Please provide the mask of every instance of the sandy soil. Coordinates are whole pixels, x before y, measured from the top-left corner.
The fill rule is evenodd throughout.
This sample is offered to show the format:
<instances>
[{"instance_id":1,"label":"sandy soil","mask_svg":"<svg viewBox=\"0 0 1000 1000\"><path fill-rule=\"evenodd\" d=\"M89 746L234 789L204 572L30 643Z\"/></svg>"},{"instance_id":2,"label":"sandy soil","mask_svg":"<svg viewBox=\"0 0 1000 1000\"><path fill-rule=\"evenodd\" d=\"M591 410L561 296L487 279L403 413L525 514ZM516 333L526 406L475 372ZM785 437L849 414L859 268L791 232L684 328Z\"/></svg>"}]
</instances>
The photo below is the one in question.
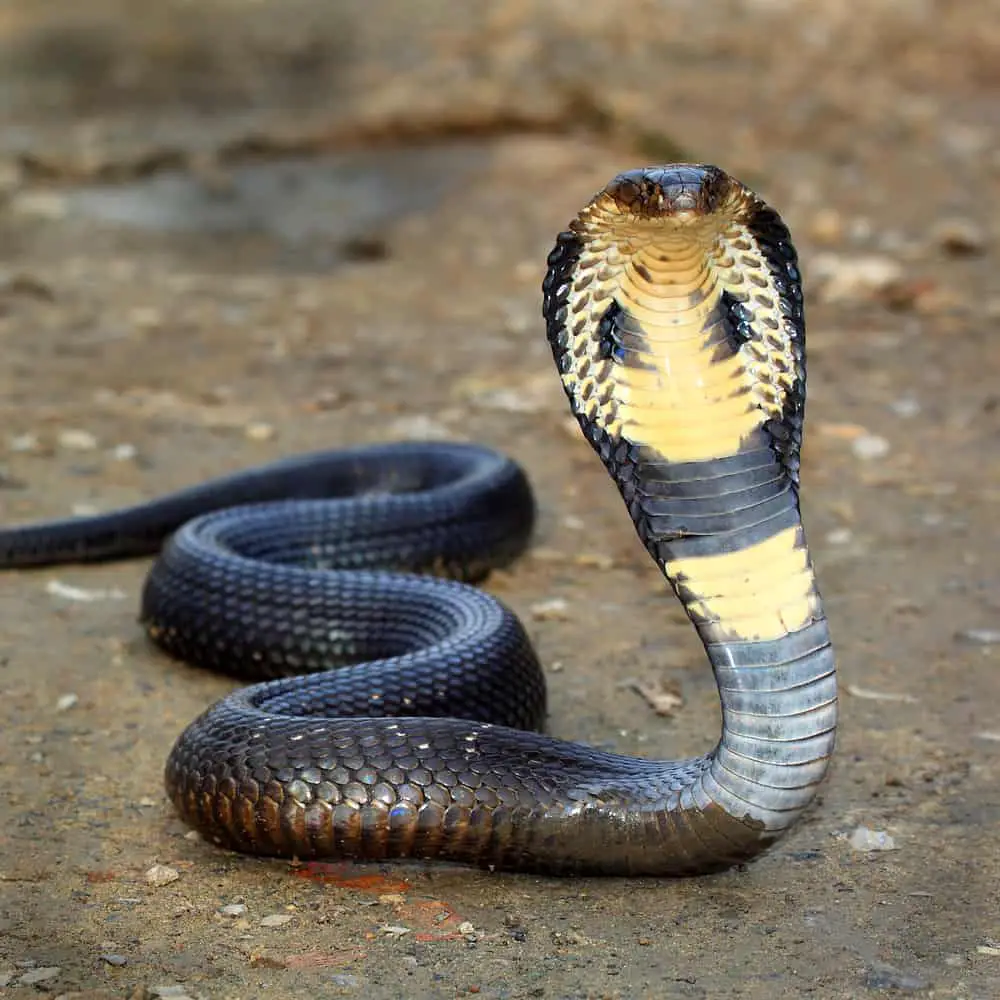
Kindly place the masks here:
<instances>
[{"instance_id":1,"label":"sandy soil","mask_svg":"<svg viewBox=\"0 0 1000 1000\"><path fill-rule=\"evenodd\" d=\"M0 574L0 996L257 997L861 997L884 990L974 1000L1000 997L1000 631L998 385L1000 133L998 3L870 3L862 16L832 3L726 2L709 21L701 4L676 2L439 4L385 4L384 18L355 3L160 4L126 19L114 2L0 5L0 507L5 523L116 506L254 462L311 448L424 435L484 440L523 461L536 486L542 514L534 551L491 587L524 616L549 673L554 734L661 757L703 751L718 730L717 695L695 639L638 544L611 483L569 422L538 317L543 260L557 230L617 170L681 156L716 162L754 185L786 215L804 259L810 320L810 410L804 472L804 510L839 655L843 701L838 759L816 808L783 844L748 869L690 881L550 880L425 866L297 867L225 854L189 835L163 797L161 767L176 733L230 683L165 659L145 643L134 617L144 564ZM634 690L637 680L677 686L684 705L663 718ZM850 840L860 826L889 836L894 850L860 851ZM565 617L539 617L532 608L559 597Z\"/></svg>"}]
</instances>

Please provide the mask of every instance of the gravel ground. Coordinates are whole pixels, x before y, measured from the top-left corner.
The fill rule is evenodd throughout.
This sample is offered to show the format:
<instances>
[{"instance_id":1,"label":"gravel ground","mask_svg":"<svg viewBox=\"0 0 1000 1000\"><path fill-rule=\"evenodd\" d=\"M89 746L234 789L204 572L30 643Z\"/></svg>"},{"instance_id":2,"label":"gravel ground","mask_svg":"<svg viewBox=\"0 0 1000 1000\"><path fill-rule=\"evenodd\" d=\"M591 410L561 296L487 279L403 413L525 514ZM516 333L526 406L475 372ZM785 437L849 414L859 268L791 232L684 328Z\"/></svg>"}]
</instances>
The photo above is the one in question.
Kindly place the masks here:
<instances>
[{"instance_id":1,"label":"gravel ground","mask_svg":"<svg viewBox=\"0 0 1000 1000\"><path fill-rule=\"evenodd\" d=\"M1000 997L1000 598L998 556L1000 356L990 338L1000 318L999 4L870 3L862 15L830 2L719 2L620 2L383 3L378 18L358 2L159 3L137 18L135 2L30 5L9 0L0 10L0 507L5 522L113 507L274 456L350 442L433 436L480 439L523 461L537 488L542 518L533 551L490 586L524 617L549 674L552 733L647 756L702 752L718 730L717 694L693 634L640 547L612 485L570 423L539 320L539 282L552 237L610 175L631 166L683 157L716 162L756 187L784 213L801 250L809 300L810 407L804 468L804 511L839 656L843 702L838 758L817 807L777 849L747 869L696 880L552 880L429 866L293 866L224 854L190 835L163 797L161 767L176 733L231 683L168 660L148 647L134 619L144 564L0 574L0 997L259 997L863 997L883 991L968 1000ZM674 695L666 715L654 710L663 689Z\"/></svg>"}]
</instances>

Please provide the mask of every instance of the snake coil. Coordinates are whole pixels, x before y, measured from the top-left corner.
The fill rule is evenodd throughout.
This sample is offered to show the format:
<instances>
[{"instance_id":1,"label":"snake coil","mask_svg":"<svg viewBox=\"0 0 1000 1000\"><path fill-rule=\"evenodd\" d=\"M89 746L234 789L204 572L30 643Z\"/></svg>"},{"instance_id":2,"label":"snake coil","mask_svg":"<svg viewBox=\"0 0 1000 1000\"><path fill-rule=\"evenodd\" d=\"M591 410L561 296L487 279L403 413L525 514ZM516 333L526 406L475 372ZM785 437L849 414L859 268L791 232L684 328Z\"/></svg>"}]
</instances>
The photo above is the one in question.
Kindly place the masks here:
<instances>
[{"instance_id":1,"label":"snake coil","mask_svg":"<svg viewBox=\"0 0 1000 1000\"><path fill-rule=\"evenodd\" d=\"M714 166L681 164L622 173L597 195L557 239L543 287L547 334L571 409L621 492L640 537L682 602L706 649L722 700L723 732L714 752L685 761L646 761L541 736L546 704L543 676L520 622L502 604L463 583L413 574L426 572L474 581L515 557L528 543L535 511L528 483L514 463L485 449L457 444L391 445L288 459L112 514L0 530L0 564L8 567L115 558L162 550L144 588L142 617L151 638L175 657L240 676L274 678L233 692L193 722L175 743L166 769L167 790L182 816L216 844L255 854L308 858L436 858L506 869L553 873L679 875L717 870L753 858L789 829L809 804L828 767L836 729L835 663L800 518L799 459L805 404L804 317L795 249L779 216L747 188Z\"/></svg>"}]
</instances>

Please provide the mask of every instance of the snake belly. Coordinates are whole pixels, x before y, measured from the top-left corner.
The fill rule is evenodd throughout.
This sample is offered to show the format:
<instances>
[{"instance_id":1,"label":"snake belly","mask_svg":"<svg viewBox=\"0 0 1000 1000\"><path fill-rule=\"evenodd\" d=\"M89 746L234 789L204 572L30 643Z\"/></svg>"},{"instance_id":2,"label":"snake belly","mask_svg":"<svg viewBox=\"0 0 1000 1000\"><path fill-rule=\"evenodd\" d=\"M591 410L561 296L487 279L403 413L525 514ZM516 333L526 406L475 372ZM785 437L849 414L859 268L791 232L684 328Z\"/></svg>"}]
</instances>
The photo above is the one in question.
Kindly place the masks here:
<instances>
[{"instance_id":1,"label":"snake belly","mask_svg":"<svg viewBox=\"0 0 1000 1000\"><path fill-rule=\"evenodd\" d=\"M110 515L0 530L0 565L21 566L142 554L173 533L147 578L141 614L152 639L173 656L244 678L275 678L236 691L204 712L177 740L166 767L167 791L183 818L214 843L248 853L304 859L439 859L493 868L554 874L683 875L715 871L752 859L785 833L810 804L832 758L836 725L836 665L799 513L799 460L805 405L804 315L795 250L780 217L747 188L714 166L681 164L625 172L608 183L557 238L543 286L547 334L571 410L621 492L638 534L682 602L704 645L722 701L722 736L712 752L690 760L651 762L544 736L545 682L522 625L501 603L462 582L411 574L421 572L473 581L515 557L529 541L534 508L527 482L514 464L489 451L465 445L400 445L292 459Z\"/></svg>"}]
</instances>

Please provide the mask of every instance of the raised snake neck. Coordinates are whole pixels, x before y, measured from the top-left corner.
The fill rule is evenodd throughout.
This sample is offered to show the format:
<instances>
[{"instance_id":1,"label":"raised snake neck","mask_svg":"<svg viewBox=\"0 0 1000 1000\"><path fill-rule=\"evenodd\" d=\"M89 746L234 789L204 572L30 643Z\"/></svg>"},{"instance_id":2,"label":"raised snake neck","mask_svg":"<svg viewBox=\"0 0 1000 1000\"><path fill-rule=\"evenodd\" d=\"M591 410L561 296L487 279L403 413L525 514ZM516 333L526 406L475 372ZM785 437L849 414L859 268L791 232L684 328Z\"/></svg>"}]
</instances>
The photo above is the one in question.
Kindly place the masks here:
<instances>
[{"instance_id":1,"label":"raised snake neck","mask_svg":"<svg viewBox=\"0 0 1000 1000\"><path fill-rule=\"evenodd\" d=\"M150 573L143 596L143 619L152 638L174 656L246 677L300 674L240 689L210 708L179 737L167 764L167 790L184 818L217 844L256 854L305 858L436 858L507 869L550 873L674 875L712 871L751 859L788 830L812 800L833 752L836 718L835 662L800 520L798 466L805 403L804 320L795 251L780 217L749 190L713 166L675 165L623 173L599 193L557 239L543 287L548 338L573 412L622 493L639 535L684 604L705 646L722 699L723 733L713 753L686 761L649 761L612 754L530 732L545 717L544 681L521 625L501 603L463 584L378 570L434 571L474 579L517 554L530 536L534 505L521 470L496 454L463 445L388 446L293 459L110 515L0 530L0 566L139 555L177 529Z\"/></svg>"}]
</instances>

